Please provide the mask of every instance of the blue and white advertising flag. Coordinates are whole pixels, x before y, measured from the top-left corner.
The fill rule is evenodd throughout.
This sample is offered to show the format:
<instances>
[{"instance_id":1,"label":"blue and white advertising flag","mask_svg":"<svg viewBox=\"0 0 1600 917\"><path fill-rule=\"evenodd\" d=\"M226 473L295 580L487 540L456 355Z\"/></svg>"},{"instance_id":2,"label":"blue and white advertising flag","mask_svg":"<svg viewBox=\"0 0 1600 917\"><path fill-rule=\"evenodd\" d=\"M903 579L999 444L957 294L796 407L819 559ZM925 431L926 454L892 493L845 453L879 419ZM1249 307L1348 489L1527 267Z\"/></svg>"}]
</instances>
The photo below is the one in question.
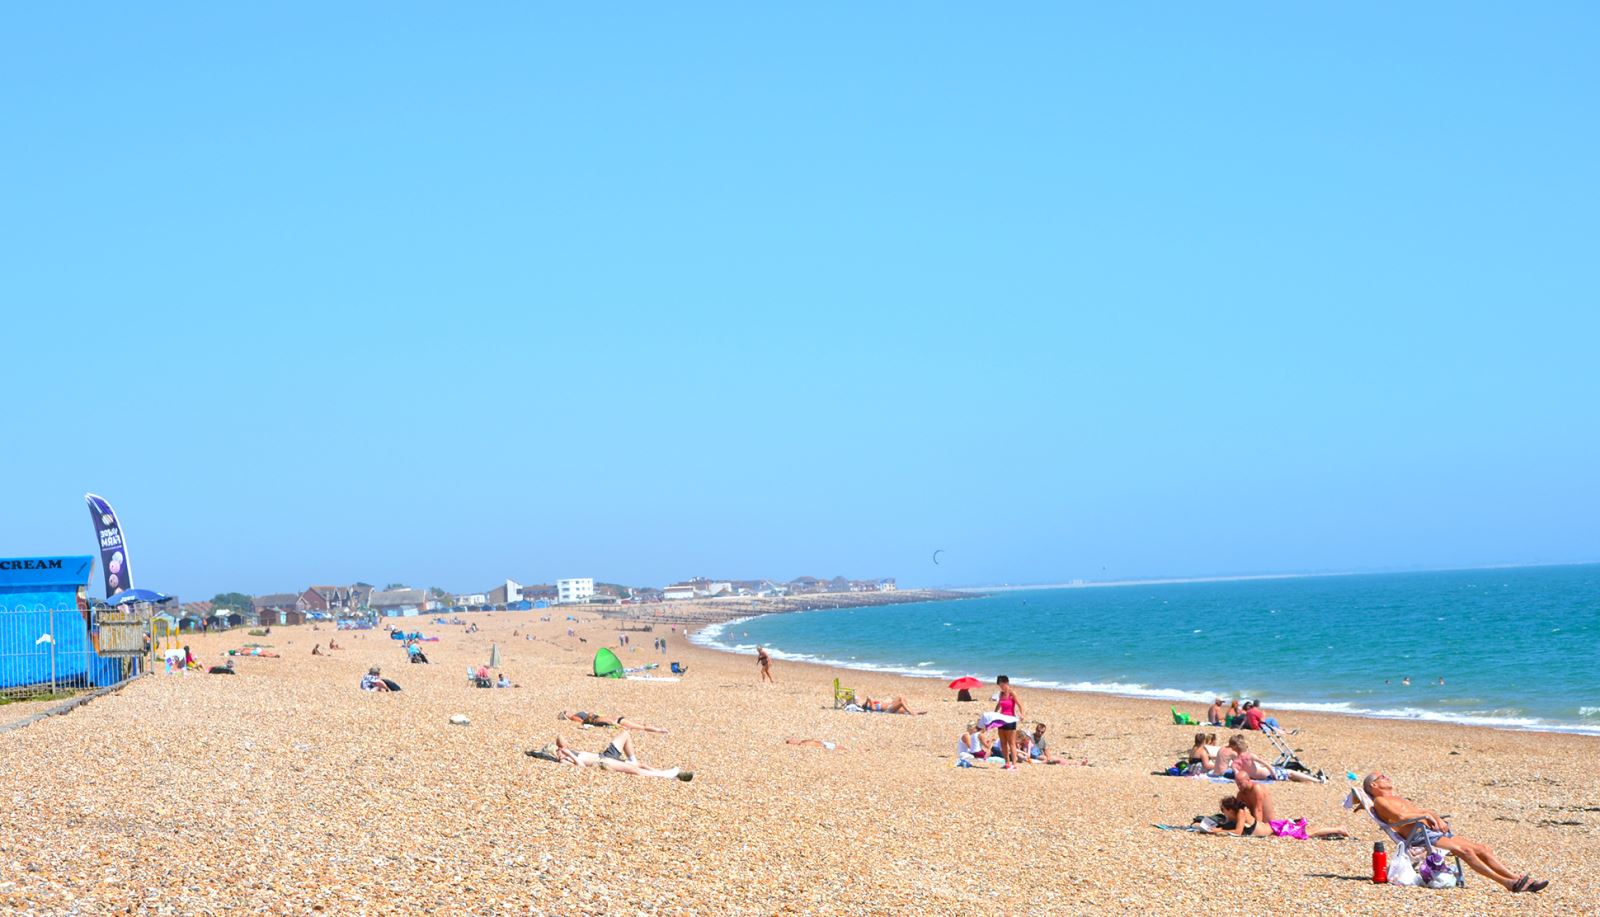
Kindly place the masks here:
<instances>
[{"instance_id":1,"label":"blue and white advertising flag","mask_svg":"<svg viewBox=\"0 0 1600 917\"><path fill-rule=\"evenodd\" d=\"M89 492L84 496L91 513L99 546L104 571L106 598L133 586L125 542L120 524L113 509L106 500Z\"/></svg>"}]
</instances>

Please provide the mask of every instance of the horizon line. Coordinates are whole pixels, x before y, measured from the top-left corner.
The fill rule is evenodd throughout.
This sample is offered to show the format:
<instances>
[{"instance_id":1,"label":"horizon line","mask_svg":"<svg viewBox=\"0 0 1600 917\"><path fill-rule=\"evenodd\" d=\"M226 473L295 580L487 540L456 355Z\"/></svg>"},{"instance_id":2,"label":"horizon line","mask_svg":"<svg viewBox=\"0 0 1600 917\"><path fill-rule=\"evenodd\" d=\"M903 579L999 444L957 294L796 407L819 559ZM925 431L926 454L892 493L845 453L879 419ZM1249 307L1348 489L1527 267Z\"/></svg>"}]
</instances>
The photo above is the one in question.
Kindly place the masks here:
<instances>
[{"instance_id":1,"label":"horizon line","mask_svg":"<svg viewBox=\"0 0 1600 917\"><path fill-rule=\"evenodd\" d=\"M1138 578L1118 580L1083 580L1062 583L959 585L916 587L927 589L935 588L963 592L998 591L1017 591L1035 589L1103 588L1126 586L1224 582L1265 581L1289 579L1440 572L1458 572L1574 566L1587 566L1600 564L1600 560L1486 564L1461 566L1421 567L1397 569L1389 568L1337 571L1237 574Z\"/></svg>"}]
</instances>

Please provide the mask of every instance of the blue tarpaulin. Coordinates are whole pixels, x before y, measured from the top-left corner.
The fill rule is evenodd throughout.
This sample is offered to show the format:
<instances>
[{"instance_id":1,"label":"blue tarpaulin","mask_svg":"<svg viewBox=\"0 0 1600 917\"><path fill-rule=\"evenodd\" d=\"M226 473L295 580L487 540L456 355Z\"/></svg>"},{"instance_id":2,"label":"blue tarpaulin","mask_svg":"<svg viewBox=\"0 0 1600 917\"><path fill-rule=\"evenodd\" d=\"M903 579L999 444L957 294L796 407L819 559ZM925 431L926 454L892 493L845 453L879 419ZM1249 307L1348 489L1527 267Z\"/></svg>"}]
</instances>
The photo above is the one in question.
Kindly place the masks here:
<instances>
[{"instance_id":1,"label":"blue tarpaulin","mask_svg":"<svg viewBox=\"0 0 1600 917\"><path fill-rule=\"evenodd\" d=\"M80 586L86 590L94 560L88 556L0 558L0 689L50 684L53 675L56 682L86 682L96 686L113 684L121 679L122 660L115 658L102 659L95 655L84 614L80 611L78 593Z\"/></svg>"}]
</instances>

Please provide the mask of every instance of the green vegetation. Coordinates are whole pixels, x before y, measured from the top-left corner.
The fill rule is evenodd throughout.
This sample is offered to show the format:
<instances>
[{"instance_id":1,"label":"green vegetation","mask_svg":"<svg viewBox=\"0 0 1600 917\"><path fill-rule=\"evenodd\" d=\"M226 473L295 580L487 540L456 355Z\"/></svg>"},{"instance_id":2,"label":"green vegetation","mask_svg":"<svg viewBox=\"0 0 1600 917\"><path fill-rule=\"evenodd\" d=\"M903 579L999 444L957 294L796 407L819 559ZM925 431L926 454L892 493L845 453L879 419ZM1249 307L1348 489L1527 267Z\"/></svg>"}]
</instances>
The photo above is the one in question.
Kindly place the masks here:
<instances>
[{"instance_id":1,"label":"green vegetation","mask_svg":"<svg viewBox=\"0 0 1600 917\"><path fill-rule=\"evenodd\" d=\"M0 706L14 703L63 700L73 698L79 692L73 691L58 690L52 692L42 686L28 689L23 689L15 693L0 694Z\"/></svg>"},{"instance_id":2,"label":"green vegetation","mask_svg":"<svg viewBox=\"0 0 1600 917\"><path fill-rule=\"evenodd\" d=\"M253 601L251 596L236 592L220 593L213 597L211 601L214 609L225 609L243 613L251 611L253 607Z\"/></svg>"}]
</instances>

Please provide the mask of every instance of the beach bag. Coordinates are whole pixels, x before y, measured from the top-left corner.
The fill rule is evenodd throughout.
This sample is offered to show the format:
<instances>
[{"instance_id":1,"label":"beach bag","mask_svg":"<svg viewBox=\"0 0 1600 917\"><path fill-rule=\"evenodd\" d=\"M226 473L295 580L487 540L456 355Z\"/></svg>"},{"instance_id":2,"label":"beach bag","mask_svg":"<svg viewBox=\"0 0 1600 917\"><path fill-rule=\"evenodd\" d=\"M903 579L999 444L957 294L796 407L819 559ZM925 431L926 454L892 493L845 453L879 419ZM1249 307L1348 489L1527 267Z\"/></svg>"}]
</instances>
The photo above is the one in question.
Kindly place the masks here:
<instances>
[{"instance_id":1,"label":"beach bag","mask_svg":"<svg viewBox=\"0 0 1600 917\"><path fill-rule=\"evenodd\" d=\"M1411 886L1420 886L1423 882L1416 870L1410 855L1401 855L1391 858L1388 870L1388 884Z\"/></svg>"},{"instance_id":2,"label":"beach bag","mask_svg":"<svg viewBox=\"0 0 1600 917\"><path fill-rule=\"evenodd\" d=\"M1419 883L1428 887L1438 889L1456 887L1458 878L1454 870L1449 865L1443 852L1432 848L1417 848L1411 853L1416 861L1414 868L1419 878Z\"/></svg>"}]
</instances>

